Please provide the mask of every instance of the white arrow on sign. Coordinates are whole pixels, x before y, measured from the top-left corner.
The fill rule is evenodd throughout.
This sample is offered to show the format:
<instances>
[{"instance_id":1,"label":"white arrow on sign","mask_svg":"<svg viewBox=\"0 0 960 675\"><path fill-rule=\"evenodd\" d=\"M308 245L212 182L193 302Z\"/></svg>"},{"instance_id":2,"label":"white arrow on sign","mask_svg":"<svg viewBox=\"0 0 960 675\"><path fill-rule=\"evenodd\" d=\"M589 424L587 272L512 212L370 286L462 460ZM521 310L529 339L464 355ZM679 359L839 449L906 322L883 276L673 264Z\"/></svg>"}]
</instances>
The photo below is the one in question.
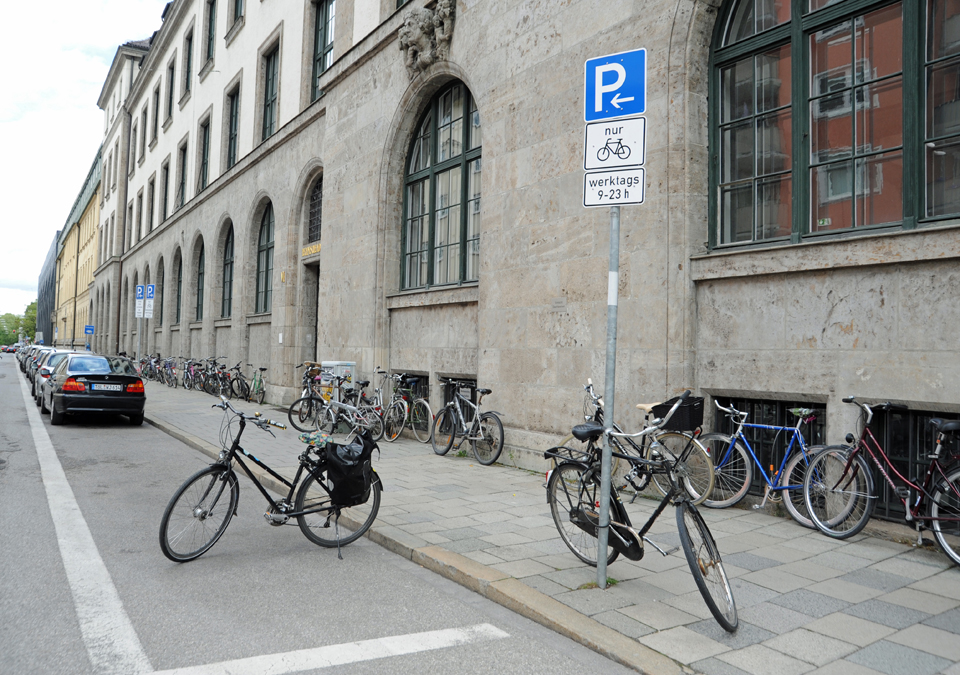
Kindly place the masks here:
<instances>
[{"instance_id":1,"label":"white arrow on sign","mask_svg":"<svg viewBox=\"0 0 960 675\"><path fill-rule=\"evenodd\" d=\"M629 102L634 100L634 97L621 97L618 92L611 100L611 104L618 109L622 109L620 103L624 103Z\"/></svg>"}]
</instances>

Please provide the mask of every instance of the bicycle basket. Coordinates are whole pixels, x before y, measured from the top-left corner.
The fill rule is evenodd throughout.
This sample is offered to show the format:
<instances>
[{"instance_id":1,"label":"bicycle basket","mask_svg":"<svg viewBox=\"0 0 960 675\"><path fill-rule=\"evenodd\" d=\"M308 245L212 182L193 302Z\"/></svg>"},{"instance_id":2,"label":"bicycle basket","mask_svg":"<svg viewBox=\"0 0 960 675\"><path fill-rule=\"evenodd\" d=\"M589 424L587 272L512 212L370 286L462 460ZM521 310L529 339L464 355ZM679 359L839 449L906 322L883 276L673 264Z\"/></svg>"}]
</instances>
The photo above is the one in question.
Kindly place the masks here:
<instances>
[{"instance_id":1,"label":"bicycle basket","mask_svg":"<svg viewBox=\"0 0 960 675\"><path fill-rule=\"evenodd\" d=\"M689 396L679 407L663 427L667 430L678 431L691 431L701 426L703 422L704 410L704 398ZM679 400L679 396L657 405L652 408L653 414L660 419L666 416L675 403Z\"/></svg>"}]
</instances>

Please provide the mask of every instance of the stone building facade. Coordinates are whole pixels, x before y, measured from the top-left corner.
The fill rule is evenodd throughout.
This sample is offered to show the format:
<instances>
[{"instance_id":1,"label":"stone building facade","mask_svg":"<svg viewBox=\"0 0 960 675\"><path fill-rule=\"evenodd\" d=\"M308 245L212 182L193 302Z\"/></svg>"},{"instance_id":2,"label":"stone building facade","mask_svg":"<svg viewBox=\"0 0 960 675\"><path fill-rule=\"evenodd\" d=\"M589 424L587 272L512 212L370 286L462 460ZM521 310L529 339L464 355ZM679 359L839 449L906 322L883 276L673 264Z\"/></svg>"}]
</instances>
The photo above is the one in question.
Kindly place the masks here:
<instances>
[{"instance_id":1,"label":"stone building facade","mask_svg":"<svg viewBox=\"0 0 960 675\"><path fill-rule=\"evenodd\" d=\"M131 287L156 282L163 312L144 327L146 351L267 365L268 399L288 403L297 395L297 364L306 359L355 361L363 378L377 367L424 375L435 407L444 401L438 376L468 377L494 392L486 402L504 413L509 460L535 467L537 454L578 420L586 378L604 379L609 213L583 207L584 61L641 47L647 50L645 203L622 208L617 390L623 425L639 422L626 402L666 398L688 387L711 397L776 403L807 402L826 409L826 440L837 443L855 424L854 409L839 400L850 393L869 401L896 400L926 412L960 413L957 286L960 222L941 184L952 180L952 92L923 90L926 75L952 65L953 33L945 34L942 58L928 59L924 25L954 25L901 3L809 0L436 0L358 0L246 3L176 0L147 48L121 48L99 103L111 120L114 92L124 91L118 121L107 123L103 154L120 143L117 192L100 217L107 247L94 284L94 311L110 327L96 348L129 351L136 345ZM885 63L873 46L879 36L897 57ZM933 130L923 132L926 100Z\"/></svg>"},{"instance_id":2,"label":"stone building facade","mask_svg":"<svg viewBox=\"0 0 960 675\"><path fill-rule=\"evenodd\" d=\"M58 242L57 277L56 346L78 349L82 349L91 344L92 337L85 334L84 329L93 317L92 302L90 291L97 265L100 196L101 158L98 151L59 237Z\"/></svg>"}]
</instances>

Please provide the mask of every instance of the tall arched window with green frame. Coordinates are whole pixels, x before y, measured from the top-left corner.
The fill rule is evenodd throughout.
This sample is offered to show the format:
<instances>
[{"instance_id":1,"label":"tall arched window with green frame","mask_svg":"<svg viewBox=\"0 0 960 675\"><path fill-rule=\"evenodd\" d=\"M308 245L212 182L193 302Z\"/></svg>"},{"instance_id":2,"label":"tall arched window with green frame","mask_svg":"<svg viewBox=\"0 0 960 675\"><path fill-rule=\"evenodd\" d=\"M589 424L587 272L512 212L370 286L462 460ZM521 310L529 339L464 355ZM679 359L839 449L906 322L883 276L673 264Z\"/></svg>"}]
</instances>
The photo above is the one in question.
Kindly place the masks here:
<instances>
[{"instance_id":1,"label":"tall arched window with green frame","mask_svg":"<svg viewBox=\"0 0 960 675\"><path fill-rule=\"evenodd\" d=\"M255 313L270 313L272 305L272 283L274 244L274 216L272 204L268 203L262 216L258 239L258 246L256 280L256 296Z\"/></svg>"},{"instance_id":2,"label":"tall arched window with green frame","mask_svg":"<svg viewBox=\"0 0 960 675\"><path fill-rule=\"evenodd\" d=\"M479 280L479 259L482 129L476 103L463 82L454 82L443 89L432 99L418 126L407 158L403 212L401 270L401 288L406 289L474 282Z\"/></svg>"},{"instance_id":3,"label":"tall arched window with green frame","mask_svg":"<svg viewBox=\"0 0 960 675\"><path fill-rule=\"evenodd\" d=\"M752 244L791 243L864 230L911 229L940 216L947 200L934 192L951 172L930 145L940 142L947 146L953 133L939 122L951 116L941 100L956 103L960 86L940 86L936 74L960 54L960 32L945 52L936 37L936 27L960 19L960 6L945 0L905 1L869 0L730 0L723 5L718 17L711 54L710 105L710 243L712 248ZM938 148L944 156L952 153L952 147ZM946 212L960 212L960 201ZM960 121L955 132L960 138Z\"/></svg>"}]
</instances>

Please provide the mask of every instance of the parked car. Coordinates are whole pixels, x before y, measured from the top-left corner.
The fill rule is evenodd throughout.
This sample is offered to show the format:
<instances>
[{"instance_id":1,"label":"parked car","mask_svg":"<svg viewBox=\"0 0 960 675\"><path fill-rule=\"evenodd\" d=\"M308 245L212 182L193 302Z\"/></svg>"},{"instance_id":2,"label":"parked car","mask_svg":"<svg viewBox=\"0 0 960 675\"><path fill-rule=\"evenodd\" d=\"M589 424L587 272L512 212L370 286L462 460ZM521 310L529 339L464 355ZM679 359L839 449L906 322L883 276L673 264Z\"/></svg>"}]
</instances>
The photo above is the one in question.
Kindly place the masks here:
<instances>
[{"instance_id":1,"label":"parked car","mask_svg":"<svg viewBox=\"0 0 960 675\"><path fill-rule=\"evenodd\" d=\"M40 407L42 413L50 412L52 425L62 425L66 416L89 413L116 413L127 415L134 426L142 424L144 415L145 393L143 382L129 359L85 353L71 353L58 364L51 375L42 385Z\"/></svg>"},{"instance_id":2,"label":"parked car","mask_svg":"<svg viewBox=\"0 0 960 675\"><path fill-rule=\"evenodd\" d=\"M53 350L44 354L39 361L32 388L33 396L38 406L42 384L45 380L49 378L56 366L64 358L71 353L77 353L70 350Z\"/></svg>"},{"instance_id":3,"label":"parked car","mask_svg":"<svg viewBox=\"0 0 960 675\"><path fill-rule=\"evenodd\" d=\"M32 387L34 381L37 368L40 361L46 354L56 350L52 347L41 347L28 359L26 372L27 378Z\"/></svg>"}]
</instances>

